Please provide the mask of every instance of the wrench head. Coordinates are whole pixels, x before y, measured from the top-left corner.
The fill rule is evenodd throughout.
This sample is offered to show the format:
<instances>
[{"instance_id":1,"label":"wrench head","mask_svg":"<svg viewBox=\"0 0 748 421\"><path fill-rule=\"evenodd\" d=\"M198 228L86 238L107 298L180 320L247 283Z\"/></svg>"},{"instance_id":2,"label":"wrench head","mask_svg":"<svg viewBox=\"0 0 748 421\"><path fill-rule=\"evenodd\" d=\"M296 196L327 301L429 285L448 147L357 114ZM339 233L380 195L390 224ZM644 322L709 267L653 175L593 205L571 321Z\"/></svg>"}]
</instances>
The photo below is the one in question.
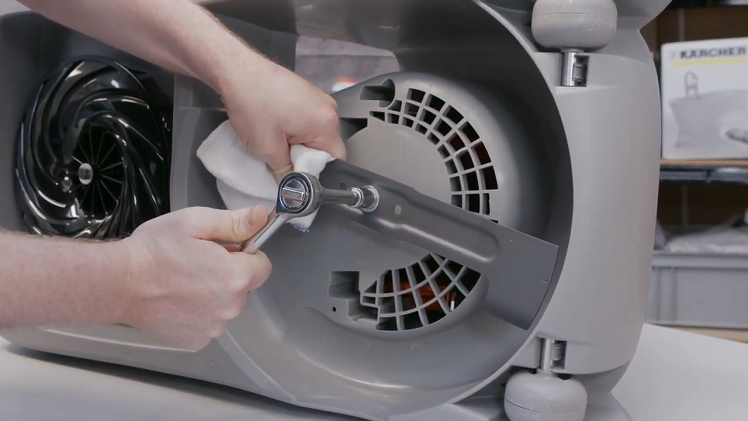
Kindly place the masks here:
<instances>
[{"instance_id":1,"label":"wrench head","mask_svg":"<svg viewBox=\"0 0 748 421\"><path fill-rule=\"evenodd\" d=\"M320 198L322 187L318 179L311 174L300 172L292 172L285 176L280 182L278 191L276 207L276 212L292 215L295 217L302 217L311 214L318 210L321 204Z\"/></svg>"}]
</instances>

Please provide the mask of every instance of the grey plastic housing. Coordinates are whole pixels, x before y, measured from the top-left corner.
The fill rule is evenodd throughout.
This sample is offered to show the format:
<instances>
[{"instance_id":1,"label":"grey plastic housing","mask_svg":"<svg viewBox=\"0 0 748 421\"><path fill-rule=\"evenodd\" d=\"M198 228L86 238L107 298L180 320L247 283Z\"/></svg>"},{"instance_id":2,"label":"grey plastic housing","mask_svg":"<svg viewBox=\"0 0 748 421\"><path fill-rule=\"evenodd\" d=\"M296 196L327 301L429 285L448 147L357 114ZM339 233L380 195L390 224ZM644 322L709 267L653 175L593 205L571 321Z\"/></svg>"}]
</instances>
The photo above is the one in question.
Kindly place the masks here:
<instances>
[{"instance_id":1,"label":"grey plastic housing","mask_svg":"<svg viewBox=\"0 0 748 421\"><path fill-rule=\"evenodd\" d=\"M532 17L532 32L536 42L544 47L553 49L596 50L604 47L615 37L617 20L617 8L614 0L535 0Z\"/></svg>"},{"instance_id":2,"label":"grey plastic housing","mask_svg":"<svg viewBox=\"0 0 748 421\"><path fill-rule=\"evenodd\" d=\"M458 283L467 271L475 271L479 275L478 283L486 284L485 300L474 303L483 305L491 315L525 330L532 326L547 298L558 260L558 246L500 224L479 213L440 201L392 179L338 159L328 164L319 180L329 186L375 186L378 196L378 207L370 212L363 212L354 208L335 206L324 209L339 223L352 222L372 230L372 234L416 246L460 267L459 272L451 271L450 284L443 292L458 290L465 298L472 294L471 288ZM454 184L470 180L469 174L475 174L471 153L460 136L440 139L435 135L435 146L462 151L451 184L453 197L464 203L463 190ZM399 291L395 288L396 295L391 300L395 308L397 330L405 330L404 321L409 312L403 310L403 300L412 298L424 300L421 293ZM481 172L481 178L476 177L477 185L468 187L467 199L482 191L484 206L490 201L490 175ZM420 291L427 285L406 269L407 289ZM427 302L415 304L422 325L430 324ZM433 285L428 285L435 294L434 299L450 314L454 309L454 299L451 305L441 298L441 293ZM422 74L411 75L419 80L429 80L436 87L443 81ZM358 291L370 291L372 284L359 281L356 286ZM422 140L420 146L425 152L433 148ZM379 290L382 277L375 284L381 299L385 297ZM432 122L432 130L442 124ZM376 310L381 321L382 308ZM397 275L401 280L404 274L400 270ZM454 109L444 104L441 109ZM460 130L453 126L449 131ZM455 145L446 146L449 141ZM445 272L450 269L442 267Z\"/></svg>"},{"instance_id":3,"label":"grey plastic housing","mask_svg":"<svg viewBox=\"0 0 748 421\"><path fill-rule=\"evenodd\" d=\"M154 370L219 383L303 407L374 420L491 420L500 416L503 385L516 369L537 367L540 336L566 342L566 359L560 372L576 375L593 398L587 418L620 411L607 397L634 354L644 319L654 231L659 159L660 110L656 71L639 29L666 7L666 0L619 0L616 34L605 48L590 54L586 88L557 87L561 66L560 53L542 51L530 34L531 2L418 0L309 1L314 7L283 1L220 0L205 3L233 30L260 51L285 66L294 68L295 34L341 39L393 51L403 72L391 74L397 97L417 88L459 108L481 138L503 187L489 193L490 210L485 216L559 246L558 265L547 297L530 330L519 329L489 315L477 302L487 286L479 281L457 308L438 321L413 328L366 316L363 300L385 298L376 291L367 296L354 288L381 276L383 270L407 268L430 254L424 250L366 233L320 212L311 232L303 235L287 228L266 245L275 268L271 279L251 296L245 312L229 326L228 332L197 353L174 349L127 327L64 327L3 332L6 339L29 348ZM428 140L428 133L419 133L415 120L427 117L428 97L420 99L413 127L388 122L394 111L361 95L382 95L382 77L336 93L350 162L394 179L433 197L454 203L448 162ZM57 51L102 51L113 56L121 54L29 14L0 17L0 74L5 100L0 104L2 159L9 160L21 109L46 67ZM227 117L218 96L200 81L174 75L175 126L171 200L173 209L197 205L223 207L215 182L194 154L201 141ZM15 207L10 199L0 207L0 223L11 230L18 227ZM0 174L0 192L12 192L11 171ZM370 112L383 112L385 122Z\"/></svg>"}]
</instances>

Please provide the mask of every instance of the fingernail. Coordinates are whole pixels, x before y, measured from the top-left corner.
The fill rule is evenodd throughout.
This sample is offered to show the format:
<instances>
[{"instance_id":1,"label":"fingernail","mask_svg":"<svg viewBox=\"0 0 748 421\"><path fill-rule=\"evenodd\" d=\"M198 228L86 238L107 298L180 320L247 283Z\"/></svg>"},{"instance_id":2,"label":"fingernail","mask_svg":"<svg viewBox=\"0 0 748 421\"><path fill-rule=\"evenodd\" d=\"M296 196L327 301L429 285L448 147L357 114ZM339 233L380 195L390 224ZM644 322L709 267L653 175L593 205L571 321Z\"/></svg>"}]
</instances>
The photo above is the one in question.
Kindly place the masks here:
<instances>
[{"instance_id":1,"label":"fingernail","mask_svg":"<svg viewBox=\"0 0 748 421\"><path fill-rule=\"evenodd\" d=\"M346 160L347 156L347 150L345 146L345 144L341 143L341 144L336 146L331 152L330 154L335 158L341 160Z\"/></svg>"}]
</instances>

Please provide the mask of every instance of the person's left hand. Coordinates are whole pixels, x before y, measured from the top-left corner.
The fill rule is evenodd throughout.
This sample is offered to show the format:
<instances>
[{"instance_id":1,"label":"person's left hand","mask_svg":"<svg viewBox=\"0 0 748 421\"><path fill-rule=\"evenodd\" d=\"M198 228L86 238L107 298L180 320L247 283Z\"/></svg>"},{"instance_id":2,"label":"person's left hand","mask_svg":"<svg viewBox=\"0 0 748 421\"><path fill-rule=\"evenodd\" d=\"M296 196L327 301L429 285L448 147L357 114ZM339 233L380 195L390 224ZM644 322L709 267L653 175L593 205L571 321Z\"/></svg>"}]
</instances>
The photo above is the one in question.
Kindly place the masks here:
<instances>
[{"instance_id":1,"label":"person's left hand","mask_svg":"<svg viewBox=\"0 0 748 421\"><path fill-rule=\"evenodd\" d=\"M251 55L237 60L235 69L222 80L219 92L226 107L233 129L252 151L266 161L278 179L293 170L290 155L290 145L299 144L330 153L335 159L346 159L346 149L339 132L337 105L334 99L296 74L250 51Z\"/></svg>"}]
</instances>

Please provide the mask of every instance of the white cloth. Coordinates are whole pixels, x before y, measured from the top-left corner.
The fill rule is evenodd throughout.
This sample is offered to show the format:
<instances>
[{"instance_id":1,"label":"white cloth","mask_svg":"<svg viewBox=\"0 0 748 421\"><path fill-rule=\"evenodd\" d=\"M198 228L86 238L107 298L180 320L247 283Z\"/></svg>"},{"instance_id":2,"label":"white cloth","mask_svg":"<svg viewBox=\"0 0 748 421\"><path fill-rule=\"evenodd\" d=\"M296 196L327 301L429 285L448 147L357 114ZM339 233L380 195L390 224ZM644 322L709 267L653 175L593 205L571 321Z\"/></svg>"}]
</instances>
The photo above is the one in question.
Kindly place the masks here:
<instances>
[{"instance_id":1,"label":"white cloth","mask_svg":"<svg viewBox=\"0 0 748 421\"><path fill-rule=\"evenodd\" d=\"M278 183L270 169L263 160L251 153L247 146L241 142L229 122L225 121L214 130L204 141L197 151L197 155L205 167L216 179L217 187L227 209L232 210L258 205L262 205L270 211L275 206L277 195ZM317 177L329 162L335 159L326 152L299 145L292 145L290 149L291 160L295 171L309 173ZM305 217L290 220L290 224L300 231L307 231L316 217L316 212Z\"/></svg>"}]
</instances>

